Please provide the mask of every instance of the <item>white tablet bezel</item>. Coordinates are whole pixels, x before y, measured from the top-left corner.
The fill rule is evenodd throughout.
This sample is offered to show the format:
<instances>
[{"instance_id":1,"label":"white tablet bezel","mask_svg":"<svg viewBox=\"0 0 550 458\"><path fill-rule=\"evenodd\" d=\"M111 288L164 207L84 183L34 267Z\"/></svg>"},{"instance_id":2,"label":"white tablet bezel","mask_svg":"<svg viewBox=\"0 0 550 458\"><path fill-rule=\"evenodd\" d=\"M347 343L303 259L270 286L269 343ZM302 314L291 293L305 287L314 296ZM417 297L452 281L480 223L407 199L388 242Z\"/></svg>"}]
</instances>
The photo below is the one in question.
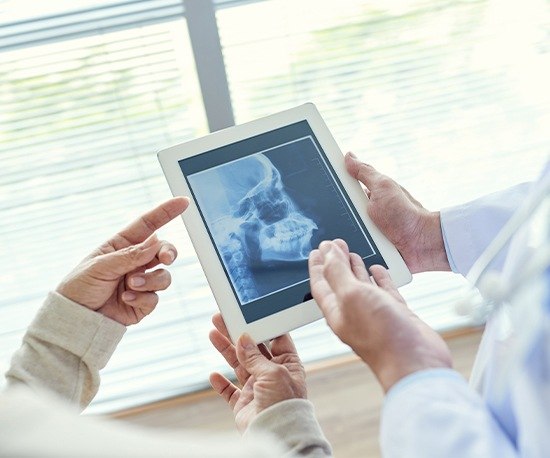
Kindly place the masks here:
<instances>
[{"instance_id":1,"label":"white tablet bezel","mask_svg":"<svg viewBox=\"0 0 550 458\"><path fill-rule=\"evenodd\" d=\"M174 196L190 196L191 204L182 216L188 232L233 342L243 333L248 332L256 342L266 341L306 324L321 318L322 314L313 299L296 305L251 323L246 322L232 288L191 193L178 161L196 155L301 121L307 121L361 218L389 269L389 273L397 286L401 286L411 281L412 276L399 253L367 216L366 211L367 198L359 183L348 174L345 168L343 155L315 106L310 103L243 124L218 131L203 137L170 147L159 152L158 157L170 188Z\"/></svg>"}]
</instances>

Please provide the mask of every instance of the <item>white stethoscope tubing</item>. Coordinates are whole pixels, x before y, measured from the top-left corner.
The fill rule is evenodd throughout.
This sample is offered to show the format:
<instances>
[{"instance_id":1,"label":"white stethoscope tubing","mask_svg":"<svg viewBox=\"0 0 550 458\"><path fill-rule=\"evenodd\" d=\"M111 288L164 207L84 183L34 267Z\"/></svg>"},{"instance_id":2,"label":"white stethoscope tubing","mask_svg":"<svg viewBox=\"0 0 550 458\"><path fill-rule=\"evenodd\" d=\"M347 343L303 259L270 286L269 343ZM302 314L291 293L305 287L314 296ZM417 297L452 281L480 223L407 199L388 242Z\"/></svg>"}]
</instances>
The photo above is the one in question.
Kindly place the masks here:
<instances>
[{"instance_id":1,"label":"white stethoscope tubing","mask_svg":"<svg viewBox=\"0 0 550 458\"><path fill-rule=\"evenodd\" d=\"M499 275L487 270L491 264L524 223L529 219L544 201L550 192L550 177L549 174L535 192L530 195L524 203L513 215L473 265L466 277L470 285L464 295L455 305L456 312L461 315L472 315L480 305L476 289L481 293L486 308L490 308L504 301L506 297L516 291L525 281L530 276L539 271L550 263L550 246L545 246L534 255L529 264L510 281L506 284L501 280Z\"/></svg>"}]
</instances>

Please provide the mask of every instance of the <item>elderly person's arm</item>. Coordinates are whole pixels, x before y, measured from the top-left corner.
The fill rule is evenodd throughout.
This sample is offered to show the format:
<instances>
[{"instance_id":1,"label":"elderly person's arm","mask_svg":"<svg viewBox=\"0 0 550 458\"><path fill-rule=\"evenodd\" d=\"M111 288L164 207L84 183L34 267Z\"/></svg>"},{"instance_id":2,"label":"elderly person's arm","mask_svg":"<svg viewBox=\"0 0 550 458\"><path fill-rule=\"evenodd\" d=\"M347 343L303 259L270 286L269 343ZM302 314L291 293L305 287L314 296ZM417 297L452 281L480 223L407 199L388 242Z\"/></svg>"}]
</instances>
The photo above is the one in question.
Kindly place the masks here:
<instances>
[{"instance_id":1,"label":"elderly person's arm","mask_svg":"<svg viewBox=\"0 0 550 458\"><path fill-rule=\"evenodd\" d=\"M48 297L24 336L20 349L14 354L11 366L6 375L9 387L22 384L34 389L48 389L64 399L77 404L85 408L95 395L99 386L99 371L105 366L123 335L127 325L135 324L153 311L158 301L157 291L166 289L171 281L169 272L162 268L152 270L160 264L170 265L178 255L173 244L159 240L154 232L183 212L190 202L185 198L174 198L145 214L107 241L82 261Z\"/></svg>"},{"instance_id":2,"label":"elderly person's arm","mask_svg":"<svg viewBox=\"0 0 550 458\"><path fill-rule=\"evenodd\" d=\"M251 415L249 432L240 440L230 435L179 431L159 433L100 418L79 416L78 411L87 406L99 388L99 372L106 364L128 325L136 323L154 310L158 300L156 292L170 286L170 274L164 269L150 270L161 264L172 264L177 254L173 245L158 240L153 232L181 213L188 205L188 199L175 198L146 214L109 240L79 264L48 297L24 337L21 348L15 353L7 375L8 387L0 396L0 456L78 457L126 456L141 457L162 456L225 457L246 458L292 456L318 456L319 442L328 447L318 428L310 405L305 402L285 401L285 391L277 404L256 419Z\"/></svg>"}]
</instances>

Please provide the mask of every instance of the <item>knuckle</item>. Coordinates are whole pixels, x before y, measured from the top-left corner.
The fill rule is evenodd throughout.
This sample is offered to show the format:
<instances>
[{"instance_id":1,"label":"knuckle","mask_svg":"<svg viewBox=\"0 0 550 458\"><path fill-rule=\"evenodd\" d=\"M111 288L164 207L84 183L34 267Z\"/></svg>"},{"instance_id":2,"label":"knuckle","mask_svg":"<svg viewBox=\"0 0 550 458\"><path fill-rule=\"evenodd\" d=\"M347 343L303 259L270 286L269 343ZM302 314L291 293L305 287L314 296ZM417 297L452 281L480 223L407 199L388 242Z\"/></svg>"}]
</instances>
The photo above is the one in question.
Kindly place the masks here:
<instances>
[{"instance_id":1,"label":"knuckle","mask_svg":"<svg viewBox=\"0 0 550 458\"><path fill-rule=\"evenodd\" d=\"M369 166L371 165L365 163L361 163L358 168L357 174L357 178L361 181L364 181L369 175L372 171L372 166Z\"/></svg>"},{"instance_id":2,"label":"knuckle","mask_svg":"<svg viewBox=\"0 0 550 458\"><path fill-rule=\"evenodd\" d=\"M297 372L295 373L305 374L305 368L302 362L298 356L296 355L292 355L284 365L288 368L289 376L291 372Z\"/></svg>"},{"instance_id":3,"label":"knuckle","mask_svg":"<svg viewBox=\"0 0 550 458\"><path fill-rule=\"evenodd\" d=\"M233 394L231 387L228 383L219 393L219 395L223 398L228 402L229 402Z\"/></svg>"},{"instance_id":4,"label":"knuckle","mask_svg":"<svg viewBox=\"0 0 550 458\"><path fill-rule=\"evenodd\" d=\"M341 299L344 305L357 302L360 297L360 292L357 288L353 287L347 287L342 291L341 295Z\"/></svg>"},{"instance_id":5,"label":"knuckle","mask_svg":"<svg viewBox=\"0 0 550 458\"><path fill-rule=\"evenodd\" d=\"M288 375L288 371L286 367L281 365L273 365L270 369L270 375L277 379L282 379L287 377Z\"/></svg>"},{"instance_id":6,"label":"knuckle","mask_svg":"<svg viewBox=\"0 0 550 458\"><path fill-rule=\"evenodd\" d=\"M220 352L228 364L235 370L241 367L239 362L233 349L232 346L228 344L224 349L220 351Z\"/></svg>"},{"instance_id":7,"label":"knuckle","mask_svg":"<svg viewBox=\"0 0 550 458\"><path fill-rule=\"evenodd\" d=\"M390 178L384 175L381 175L379 179L377 184L381 189L385 189L386 190L394 187L395 186L395 182Z\"/></svg>"},{"instance_id":8,"label":"knuckle","mask_svg":"<svg viewBox=\"0 0 550 458\"><path fill-rule=\"evenodd\" d=\"M131 246L125 249L125 257L130 261L135 261L139 259L141 252L141 250L136 246Z\"/></svg>"},{"instance_id":9,"label":"knuckle","mask_svg":"<svg viewBox=\"0 0 550 458\"><path fill-rule=\"evenodd\" d=\"M142 224L152 233L157 229L156 225L149 219L145 216L141 216L140 219Z\"/></svg>"},{"instance_id":10,"label":"knuckle","mask_svg":"<svg viewBox=\"0 0 550 458\"><path fill-rule=\"evenodd\" d=\"M261 354L255 352L255 353L247 355L247 362L252 366L256 365L256 364L260 363L263 357Z\"/></svg>"}]
</instances>

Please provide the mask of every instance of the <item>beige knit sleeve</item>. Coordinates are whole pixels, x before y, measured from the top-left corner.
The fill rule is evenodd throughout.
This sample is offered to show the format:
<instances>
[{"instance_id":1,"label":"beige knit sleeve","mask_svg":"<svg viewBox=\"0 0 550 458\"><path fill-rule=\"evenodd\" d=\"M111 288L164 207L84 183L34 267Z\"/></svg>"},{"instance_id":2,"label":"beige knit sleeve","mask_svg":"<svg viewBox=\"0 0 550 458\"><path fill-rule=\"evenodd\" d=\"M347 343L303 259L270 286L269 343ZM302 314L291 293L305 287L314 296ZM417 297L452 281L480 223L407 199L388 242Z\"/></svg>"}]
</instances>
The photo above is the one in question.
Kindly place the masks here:
<instances>
[{"instance_id":1,"label":"beige knit sleeve","mask_svg":"<svg viewBox=\"0 0 550 458\"><path fill-rule=\"evenodd\" d=\"M252 422L244 434L244 438L268 433L274 436L289 449L290 455L294 456L326 458L332 456L332 447L324 435L316 418L313 405L310 401L303 399L290 399L276 404L261 412Z\"/></svg>"},{"instance_id":2,"label":"beige knit sleeve","mask_svg":"<svg viewBox=\"0 0 550 458\"><path fill-rule=\"evenodd\" d=\"M99 370L105 366L127 328L120 324L65 298L57 293L51 292L26 332L21 346L12 357L11 365L6 375L8 386L23 385L39 390L48 389L68 401L79 405L81 409L85 408L96 394L99 386Z\"/></svg>"},{"instance_id":3,"label":"beige knit sleeve","mask_svg":"<svg viewBox=\"0 0 550 458\"><path fill-rule=\"evenodd\" d=\"M91 401L99 386L99 370L105 366L125 331L125 327L55 293L50 294L25 334L21 348L13 356L11 367L7 373L8 389L0 395L0 455L51 456L136 456L192 456L210 458L221 456L242 458L291 456L326 457L331 456L331 448L315 418L313 407L309 401L297 399L280 402L259 414L249 427L242 441L234 437L187 431L161 434L133 428L117 423L95 418L81 418L56 399L50 399L42 392L45 388L83 408Z\"/></svg>"}]
</instances>

